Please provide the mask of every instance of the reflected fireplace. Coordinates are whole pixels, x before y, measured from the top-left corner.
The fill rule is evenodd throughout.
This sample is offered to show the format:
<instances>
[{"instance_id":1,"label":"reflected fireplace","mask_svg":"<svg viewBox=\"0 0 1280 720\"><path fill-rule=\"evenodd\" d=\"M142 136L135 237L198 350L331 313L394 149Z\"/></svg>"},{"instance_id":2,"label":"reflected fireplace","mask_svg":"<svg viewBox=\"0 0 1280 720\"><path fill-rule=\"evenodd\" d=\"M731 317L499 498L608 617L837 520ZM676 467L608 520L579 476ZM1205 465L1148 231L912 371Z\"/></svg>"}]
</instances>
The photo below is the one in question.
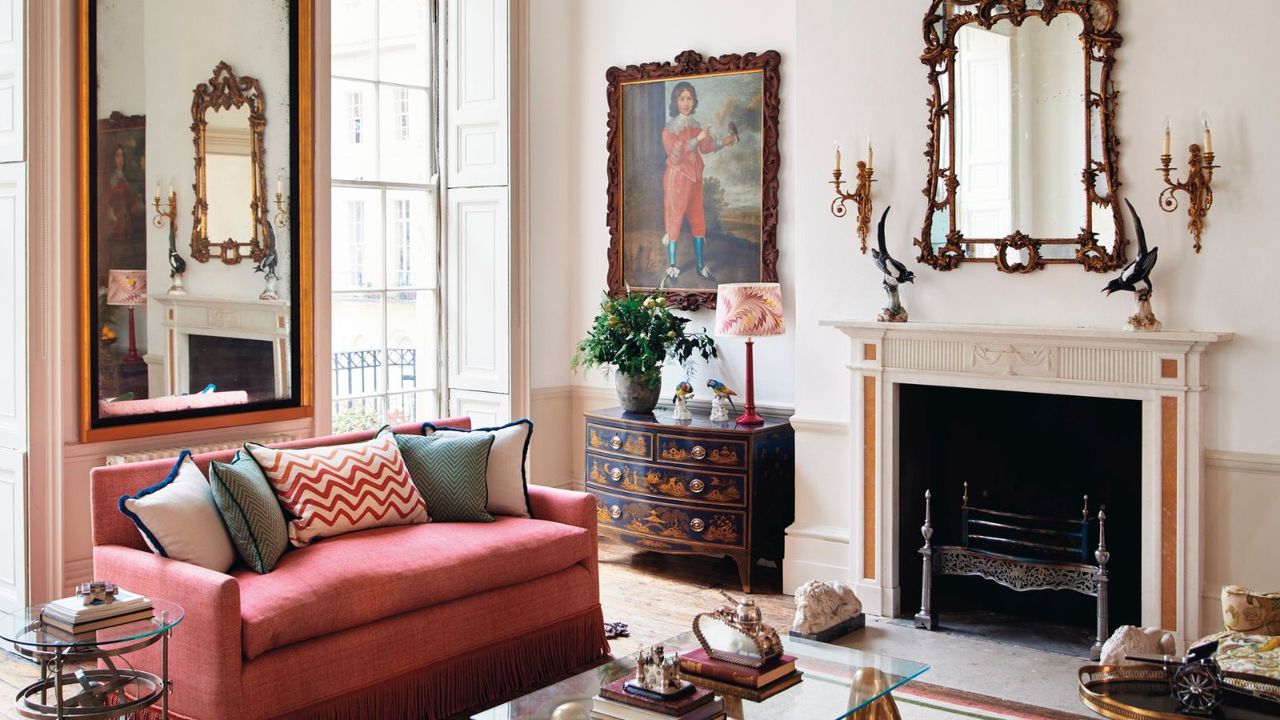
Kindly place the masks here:
<instances>
[{"instance_id":1,"label":"reflected fireplace","mask_svg":"<svg viewBox=\"0 0 1280 720\"><path fill-rule=\"evenodd\" d=\"M248 403L275 399L274 353L272 341L190 334L188 338L189 375L190 383L189 392L198 393L211 384L217 390L245 390L248 395Z\"/></svg>"},{"instance_id":2,"label":"reflected fireplace","mask_svg":"<svg viewBox=\"0 0 1280 720\"><path fill-rule=\"evenodd\" d=\"M899 547L910 551L921 547L925 489L932 493L933 544L959 544L966 482L969 506L1032 516L1079 520L1086 511L1083 497L1087 495L1090 518L1105 504L1110 585L1109 612L1111 627L1141 622L1142 436L1141 402L1130 400L908 384L899 386L899 466L898 505L900 510ZM1042 590L1019 592L979 577L935 576L932 604L944 627L1074 654L1087 654L1095 631L1096 599L1071 591ZM919 553L899 552L899 575L904 598L920 598L922 577ZM909 618L919 606L904 599L898 613ZM1089 563L1098 540L1095 524L1088 539ZM1026 538L1048 546L1057 541L1050 537ZM1018 547L990 549L1020 557Z\"/></svg>"}]
</instances>

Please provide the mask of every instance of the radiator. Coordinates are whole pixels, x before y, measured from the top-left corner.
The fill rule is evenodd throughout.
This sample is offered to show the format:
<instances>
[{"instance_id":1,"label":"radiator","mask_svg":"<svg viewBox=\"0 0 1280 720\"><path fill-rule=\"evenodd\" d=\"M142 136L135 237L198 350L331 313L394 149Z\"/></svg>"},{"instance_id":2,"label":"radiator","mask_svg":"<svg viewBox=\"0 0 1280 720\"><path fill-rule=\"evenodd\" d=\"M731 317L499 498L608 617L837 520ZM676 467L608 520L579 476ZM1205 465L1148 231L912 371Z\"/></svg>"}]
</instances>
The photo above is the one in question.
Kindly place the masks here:
<instances>
[{"instance_id":1,"label":"radiator","mask_svg":"<svg viewBox=\"0 0 1280 720\"><path fill-rule=\"evenodd\" d=\"M184 450L189 450L196 455L204 453L243 448L244 440L239 441L225 441L200 445L185 446L165 448L110 455L106 456L106 466L119 465L129 463L171 458L175 458ZM256 443L268 444L293 441L301 438L298 435L283 433L248 440Z\"/></svg>"}]
</instances>

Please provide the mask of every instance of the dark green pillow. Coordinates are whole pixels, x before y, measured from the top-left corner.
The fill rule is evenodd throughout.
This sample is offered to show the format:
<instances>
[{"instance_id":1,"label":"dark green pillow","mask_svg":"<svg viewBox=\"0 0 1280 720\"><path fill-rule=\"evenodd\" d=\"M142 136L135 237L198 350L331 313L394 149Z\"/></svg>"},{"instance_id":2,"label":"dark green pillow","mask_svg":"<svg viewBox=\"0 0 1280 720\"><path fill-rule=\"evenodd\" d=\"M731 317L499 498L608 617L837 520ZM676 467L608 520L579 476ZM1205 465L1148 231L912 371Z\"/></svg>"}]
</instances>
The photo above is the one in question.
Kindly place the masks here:
<instances>
[{"instance_id":1,"label":"dark green pillow","mask_svg":"<svg viewBox=\"0 0 1280 720\"><path fill-rule=\"evenodd\" d=\"M231 463L211 462L209 476L213 498L227 528L233 544L241 558L258 573L266 573L273 569L289 545L287 526L284 515L273 489L258 464L248 453L238 451Z\"/></svg>"},{"instance_id":2,"label":"dark green pillow","mask_svg":"<svg viewBox=\"0 0 1280 720\"><path fill-rule=\"evenodd\" d=\"M486 509L488 500L487 473L489 453L494 437L488 433L421 436L409 435L396 435L396 440L412 480L426 502L428 512L433 522L491 522L495 519Z\"/></svg>"}]
</instances>

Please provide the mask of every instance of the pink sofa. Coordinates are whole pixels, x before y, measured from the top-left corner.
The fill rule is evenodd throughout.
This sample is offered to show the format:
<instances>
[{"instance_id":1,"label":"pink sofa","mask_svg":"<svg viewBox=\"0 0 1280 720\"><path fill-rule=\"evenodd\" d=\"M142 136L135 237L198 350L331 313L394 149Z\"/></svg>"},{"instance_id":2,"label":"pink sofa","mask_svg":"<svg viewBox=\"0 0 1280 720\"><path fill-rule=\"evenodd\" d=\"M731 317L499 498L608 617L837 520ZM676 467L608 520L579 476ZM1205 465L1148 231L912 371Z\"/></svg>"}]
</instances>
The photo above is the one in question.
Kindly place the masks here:
<instances>
[{"instance_id":1,"label":"pink sofa","mask_svg":"<svg viewBox=\"0 0 1280 720\"><path fill-rule=\"evenodd\" d=\"M597 662L608 653L599 601L595 503L589 494L533 486L527 489L534 519L499 517L495 523L436 523L364 530L287 551L273 571L262 576L238 564L227 575L150 553L134 525L117 509L117 499L165 478L172 459L94 469L91 482L95 578L110 580L129 590L179 603L187 614L172 636L169 661L173 690L170 707L176 716L188 718L436 718L475 707ZM370 431L277 445L290 448L368 440ZM159 672L159 644L129 657L136 667ZM229 460L233 450L194 456L205 472L211 460ZM467 429L470 420L455 418L438 423ZM395 432L420 434L420 425L405 425Z\"/></svg>"}]
</instances>

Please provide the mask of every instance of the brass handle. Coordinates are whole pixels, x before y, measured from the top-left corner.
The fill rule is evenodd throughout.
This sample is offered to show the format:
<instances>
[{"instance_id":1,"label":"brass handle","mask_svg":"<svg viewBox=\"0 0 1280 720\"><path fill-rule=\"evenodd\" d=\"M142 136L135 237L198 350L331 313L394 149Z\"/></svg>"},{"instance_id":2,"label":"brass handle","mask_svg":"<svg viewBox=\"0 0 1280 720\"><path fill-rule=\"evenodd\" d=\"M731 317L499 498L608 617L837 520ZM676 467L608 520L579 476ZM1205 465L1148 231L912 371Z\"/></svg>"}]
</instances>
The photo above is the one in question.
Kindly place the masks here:
<instances>
[{"instance_id":1,"label":"brass handle","mask_svg":"<svg viewBox=\"0 0 1280 720\"><path fill-rule=\"evenodd\" d=\"M613 481L618 482L621 478L623 473L621 468L614 468L609 471L609 474Z\"/></svg>"},{"instance_id":2,"label":"brass handle","mask_svg":"<svg viewBox=\"0 0 1280 720\"><path fill-rule=\"evenodd\" d=\"M616 519L620 517L622 513L621 509L617 504L610 506L609 511L610 517Z\"/></svg>"},{"instance_id":3,"label":"brass handle","mask_svg":"<svg viewBox=\"0 0 1280 720\"><path fill-rule=\"evenodd\" d=\"M693 518L690 523L690 527L694 532L701 533L705 530L706 526L705 522L700 518Z\"/></svg>"},{"instance_id":4,"label":"brass handle","mask_svg":"<svg viewBox=\"0 0 1280 720\"><path fill-rule=\"evenodd\" d=\"M623 441L621 437L615 434L610 441L610 447L615 450L616 450L622 447Z\"/></svg>"},{"instance_id":5,"label":"brass handle","mask_svg":"<svg viewBox=\"0 0 1280 720\"><path fill-rule=\"evenodd\" d=\"M689 482L689 489L694 493L702 493L705 489L705 483L700 479L695 478Z\"/></svg>"},{"instance_id":6,"label":"brass handle","mask_svg":"<svg viewBox=\"0 0 1280 720\"><path fill-rule=\"evenodd\" d=\"M707 454L706 450L703 446L699 445L695 445L691 450L691 454L693 458L700 460L705 458Z\"/></svg>"}]
</instances>

